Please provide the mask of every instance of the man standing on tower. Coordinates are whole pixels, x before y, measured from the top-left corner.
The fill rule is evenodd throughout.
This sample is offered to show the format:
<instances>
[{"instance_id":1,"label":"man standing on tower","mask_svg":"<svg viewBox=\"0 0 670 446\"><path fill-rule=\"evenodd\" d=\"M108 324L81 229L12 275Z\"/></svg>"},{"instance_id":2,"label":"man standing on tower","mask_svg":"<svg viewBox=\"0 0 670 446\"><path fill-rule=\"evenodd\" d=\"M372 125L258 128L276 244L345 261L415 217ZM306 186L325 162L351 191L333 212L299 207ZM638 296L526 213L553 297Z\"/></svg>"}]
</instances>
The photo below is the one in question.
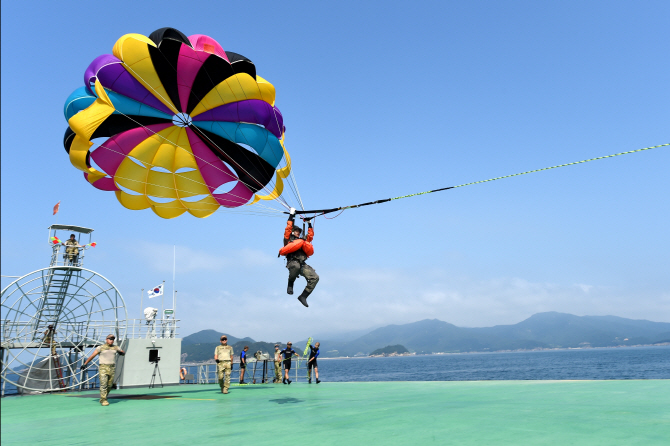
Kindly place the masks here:
<instances>
[{"instance_id":1,"label":"man standing on tower","mask_svg":"<svg viewBox=\"0 0 670 446\"><path fill-rule=\"evenodd\" d=\"M83 248L83 246L79 244L76 238L76 234L71 234L70 238L63 243L66 246L64 258L65 258L67 264L72 265L78 265L79 248Z\"/></svg>"}]
</instances>

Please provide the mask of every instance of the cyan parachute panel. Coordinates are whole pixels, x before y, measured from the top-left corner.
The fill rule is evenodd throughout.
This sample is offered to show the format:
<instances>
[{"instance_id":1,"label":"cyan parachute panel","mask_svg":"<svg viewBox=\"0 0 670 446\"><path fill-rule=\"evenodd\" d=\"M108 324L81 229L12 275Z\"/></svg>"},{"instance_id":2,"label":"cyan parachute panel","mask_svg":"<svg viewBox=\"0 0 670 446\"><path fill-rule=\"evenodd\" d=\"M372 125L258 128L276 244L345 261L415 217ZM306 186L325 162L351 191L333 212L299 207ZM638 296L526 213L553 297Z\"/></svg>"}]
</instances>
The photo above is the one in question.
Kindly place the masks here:
<instances>
[{"instance_id":1,"label":"cyan parachute panel","mask_svg":"<svg viewBox=\"0 0 670 446\"><path fill-rule=\"evenodd\" d=\"M236 143L245 144L253 148L259 156L276 169L283 157L283 150L278 140L275 136L265 129L256 125L231 122L205 121L200 121L196 123L198 128L209 131L228 140Z\"/></svg>"}]
</instances>

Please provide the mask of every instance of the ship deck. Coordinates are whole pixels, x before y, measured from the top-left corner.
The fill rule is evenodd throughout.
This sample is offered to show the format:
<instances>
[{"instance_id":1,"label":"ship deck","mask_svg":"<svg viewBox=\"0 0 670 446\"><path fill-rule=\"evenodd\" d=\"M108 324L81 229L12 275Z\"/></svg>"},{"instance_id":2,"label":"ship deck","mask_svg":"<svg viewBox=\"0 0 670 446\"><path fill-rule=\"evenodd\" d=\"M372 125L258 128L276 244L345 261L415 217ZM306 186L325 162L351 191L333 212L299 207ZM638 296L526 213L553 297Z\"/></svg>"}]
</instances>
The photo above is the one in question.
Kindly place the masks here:
<instances>
[{"instance_id":1,"label":"ship deck","mask_svg":"<svg viewBox=\"0 0 670 446\"><path fill-rule=\"evenodd\" d=\"M222 395L216 385L185 385L151 389L122 389L111 392L109 407L99 406L97 391L56 394L6 397L2 400L1 439L3 446L14 444L84 445L93 444L149 444L172 445L215 443L222 440L244 441L256 445L272 444L375 445L445 444L620 445L667 445L670 434L670 380L624 380L620 381L498 381L442 382L374 382L232 386L230 394Z\"/></svg>"}]
</instances>

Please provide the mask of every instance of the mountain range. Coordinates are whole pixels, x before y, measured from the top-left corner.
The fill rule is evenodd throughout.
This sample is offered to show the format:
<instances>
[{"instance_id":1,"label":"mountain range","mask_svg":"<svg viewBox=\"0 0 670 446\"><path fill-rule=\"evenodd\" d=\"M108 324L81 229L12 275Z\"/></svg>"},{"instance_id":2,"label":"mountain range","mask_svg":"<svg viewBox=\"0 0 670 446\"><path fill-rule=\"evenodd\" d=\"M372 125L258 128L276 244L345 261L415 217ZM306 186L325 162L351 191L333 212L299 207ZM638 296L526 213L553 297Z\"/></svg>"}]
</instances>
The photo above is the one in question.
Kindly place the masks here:
<instances>
[{"instance_id":1,"label":"mountain range","mask_svg":"<svg viewBox=\"0 0 670 446\"><path fill-rule=\"evenodd\" d=\"M399 344L418 354L469 352L482 352L560 348L610 347L665 343L670 342L670 323L628 319L614 316L579 316L555 312L537 313L518 324L478 328L464 328L434 318L407 324L381 327L348 341L330 341L326 339L314 339L321 342L321 357L331 357L365 355L386 346ZM186 361L202 361L212 358L221 333L211 330L204 330L183 338L181 351L188 354ZM275 343L257 342L250 338L238 338L227 336L237 355L243 345L250 345L249 353L257 351L272 352ZM304 348L306 341L294 343L294 349L299 352Z\"/></svg>"}]
</instances>

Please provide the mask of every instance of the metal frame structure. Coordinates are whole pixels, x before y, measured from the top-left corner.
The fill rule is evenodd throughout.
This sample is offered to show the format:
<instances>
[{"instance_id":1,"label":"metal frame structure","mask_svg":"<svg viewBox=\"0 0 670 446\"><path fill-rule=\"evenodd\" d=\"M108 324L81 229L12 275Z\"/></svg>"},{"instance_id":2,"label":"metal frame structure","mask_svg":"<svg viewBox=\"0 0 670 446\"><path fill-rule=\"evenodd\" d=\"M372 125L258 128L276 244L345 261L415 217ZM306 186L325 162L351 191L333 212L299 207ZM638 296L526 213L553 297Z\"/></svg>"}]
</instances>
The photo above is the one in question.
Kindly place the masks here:
<instances>
[{"instance_id":1,"label":"metal frame structure","mask_svg":"<svg viewBox=\"0 0 670 446\"><path fill-rule=\"evenodd\" d=\"M107 334L114 333L119 344L127 337L127 312L123 298L117 288L106 278L91 270L83 268L85 247L80 247L77 254L66 253L64 244L51 242L52 250L50 266L27 274L17 279L3 289L1 294L2 316L0 332L0 348L2 363L2 396L5 392L8 383L20 392L50 392L84 388L95 382L97 373L81 371L79 367L90 350L104 343ZM50 241L59 229L79 234L78 244L83 234L90 236L92 229L66 225L52 225L49 229Z\"/></svg>"}]
</instances>

